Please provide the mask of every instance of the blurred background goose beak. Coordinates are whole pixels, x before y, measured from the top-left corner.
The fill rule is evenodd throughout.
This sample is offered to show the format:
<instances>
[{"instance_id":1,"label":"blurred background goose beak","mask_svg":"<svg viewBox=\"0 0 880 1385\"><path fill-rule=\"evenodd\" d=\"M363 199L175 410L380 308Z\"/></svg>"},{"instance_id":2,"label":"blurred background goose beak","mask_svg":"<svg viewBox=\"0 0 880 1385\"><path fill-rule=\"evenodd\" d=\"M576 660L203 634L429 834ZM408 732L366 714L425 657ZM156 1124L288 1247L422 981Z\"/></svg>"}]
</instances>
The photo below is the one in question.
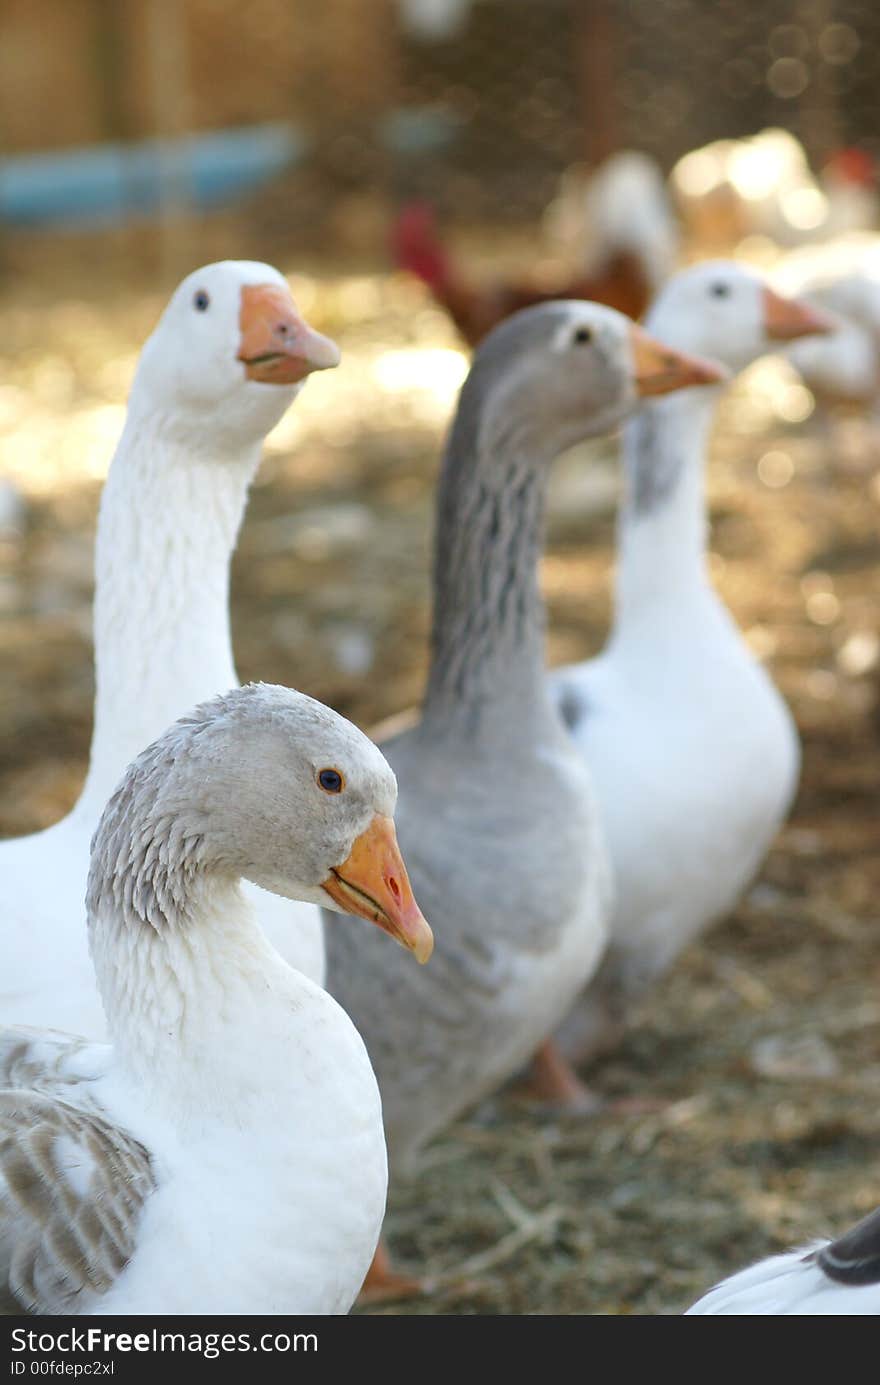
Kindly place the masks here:
<instances>
[{"instance_id":1,"label":"blurred background goose beak","mask_svg":"<svg viewBox=\"0 0 880 1385\"><path fill-rule=\"evenodd\" d=\"M814 334L827 335L835 331L839 325L832 316L817 309L802 300L787 298L774 292L770 287L764 287L763 294L764 328L767 337L772 340L787 341Z\"/></svg>"},{"instance_id":2,"label":"blurred background goose beak","mask_svg":"<svg viewBox=\"0 0 880 1385\"><path fill-rule=\"evenodd\" d=\"M678 351L664 345L634 324L630 330L636 384L639 396L644 398L668 393L692 386L720 384L729 379L729 373L723 365Z\"/></svg>"}]
</instances>

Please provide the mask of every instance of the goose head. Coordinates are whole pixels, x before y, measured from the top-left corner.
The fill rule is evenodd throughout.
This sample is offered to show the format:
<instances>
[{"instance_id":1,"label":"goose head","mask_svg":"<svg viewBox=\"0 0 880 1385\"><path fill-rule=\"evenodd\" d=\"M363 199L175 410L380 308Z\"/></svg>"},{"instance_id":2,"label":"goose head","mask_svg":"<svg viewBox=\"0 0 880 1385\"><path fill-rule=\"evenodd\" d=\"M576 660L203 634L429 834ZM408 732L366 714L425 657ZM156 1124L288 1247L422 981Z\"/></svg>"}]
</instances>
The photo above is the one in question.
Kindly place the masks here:
<instances>
[{"instance_id":1,"label":"goose head","mask_svg":"<svg viewBox=\"0 0 880 1385\"><path fill-rule=\"evenodd\" d=\"M730 372L739 372L760 357L795 339L833 331L835 324L832 318L802 300L780 296L753 270L732 261L712 261L696 265L673 275L657 298L646 316L646 325L662 339L682 350L704 353L721 362Z\"/></svg>"},{"instance_id":2,"label":"goose head","mask_svg":"<svg viewBox=\"0 0 880 1385\"><path fill-rule=\"evenodd\" d=\"M118 870L129 874L120 892L130 901L154 891L160 866L179 884L165 886L160 900L179 900L195 877L235 880L242 877L276 894L369 919L426 962L433 945L431 930L416 904L396 839L393 817L397 794L396 779L383 755L356 727L319 702L286 688L254 683L207 701L176 723L132 765L102 819L94 841L90 894L96 902Z\"/></svg>"},{"instance_id":3,"label":"goose head","mask_svg":"<svg viewBox=\"0 0 880 1385\"><path fill-rule=\"evenodd\" d=\"M271 266L257 262L227 261L205 266L189 275L177 288L143 350L132 389L131 408L143 410L181 434L198 437L221 449L259 441L275 426L312 372L337 366L341 355L335 343L310 327L299 312L284 277Z\"/></svg>"},{"instance_id":4,"label":"goose head","mask_svg":"<svg viewBox=\"0 0 880 1385\"><path fill-rule=\"evenodd\" d=\"M717 383L725 374L714 364L669 348L617 311L586 300L564 300L524 309L498 326L480 346L463 390L456 428L468 432L478 428L483 442L489 436L497 445L522 444L531 451L554 456L577 442L615 429L644 398L700 384Z\"/></svg>"},{"instance_id":5,"label":"goose head","mask_svg":"<svg viewBox=\"0 0 880 1385\"><path fill-rule=\"evenodd\" d=\"M880 279L872 266L864 266L837 278L819 278L809 284L810 300L835 315L836 327L832 335L799 340L789 346L786 355L812 390L830 401L838 400L870 405L877 397L880 374Z\"/></svg>"}]
</instances>

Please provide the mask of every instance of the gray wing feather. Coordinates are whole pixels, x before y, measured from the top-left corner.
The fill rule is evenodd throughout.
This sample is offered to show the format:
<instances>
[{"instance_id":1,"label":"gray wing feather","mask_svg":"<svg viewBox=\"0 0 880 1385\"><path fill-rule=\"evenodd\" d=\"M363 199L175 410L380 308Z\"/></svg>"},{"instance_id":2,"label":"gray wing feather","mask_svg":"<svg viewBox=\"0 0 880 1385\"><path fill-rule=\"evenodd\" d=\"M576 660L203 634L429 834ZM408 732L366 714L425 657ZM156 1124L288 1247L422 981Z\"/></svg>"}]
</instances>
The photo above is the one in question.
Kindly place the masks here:
<instances>
[{"instance_id":1,"label":"gray wing feather","mask_svg":"<svg viewBox=\"0 0 880 1385\"><path fill-rule=\"evenodd\" d=\"M24 1090L37 1088L45 1093L54 1093L65 1099L88 1100L88 1084L104 1072L110 1052L108 1045L77 1038L59 1031L31 1029L23 1026L0 1028L0 1089L13 1088Z\"/></svg>"},{"instance_id":2,"label":"gray wing feather","mask_svg":"<svg viewBox=\"0 0 880 1385\"><path fill-rule=\"evenodd\" d=\"M0 1311L5 1313L66 1314L85 1312L110 1287L132 1256L143 1205L157 1185L149 1154L138 1141L105 1118L89 1095L90 1069L107 1050L62 1036L18 1030L0 1033L0 1108Z\"/></svg>"}]
</instances>

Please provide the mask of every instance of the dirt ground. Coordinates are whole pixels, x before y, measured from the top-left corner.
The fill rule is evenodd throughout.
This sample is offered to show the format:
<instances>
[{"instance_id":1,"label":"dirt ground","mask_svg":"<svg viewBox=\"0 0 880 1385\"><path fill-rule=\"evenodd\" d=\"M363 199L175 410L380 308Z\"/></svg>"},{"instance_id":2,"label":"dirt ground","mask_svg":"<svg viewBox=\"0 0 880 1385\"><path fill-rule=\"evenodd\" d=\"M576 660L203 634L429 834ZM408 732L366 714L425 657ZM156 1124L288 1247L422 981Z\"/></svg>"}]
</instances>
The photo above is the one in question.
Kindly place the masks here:
<instances>
[{"instance_id":1,"label":"dirt ground","mask_svg":"<svg viewBox=\"0 0 880 1385\"><path fill-rule=\"evenodd\" d=\"M864 418L824 416L780 363L764 363L737 384L724 403L710 468L712 575L753 647L767 661L795 712L803 736L804 770L797 806L753 889L734 915L684 957L617 1054L590 1076L601 1093L652 1098L652 1114L572 1120L539 1117L508 1093L485 1105L431 1146L416 1182L392 1189L388 1229L399 1264L429 1277L427 1296L372 1311L423 1313L675 1313L724 1273L758 1256L845 1226L880 1201L880 718L880 436ZM233 627L240 675L290 683L327 701L365 726L418 700L425 667L432 498L441 435L467 362L452 331L415 284L345 265L297 261L283 247L276 254L314 325L339 336L343 368L315 379L271 440L245 521L233 574ZM0 297L0 832L10 835L49 824L73 802L85 771L91 720L91 554L99 486L120 428L132 364L165 296L108 247L16 244ZM609 442L562 459L553 483L545 574L552 663L595 652L607 627L616 484L615 445ZM243 253L221 242L203 254Z\"/></svg>"}]
</instances>

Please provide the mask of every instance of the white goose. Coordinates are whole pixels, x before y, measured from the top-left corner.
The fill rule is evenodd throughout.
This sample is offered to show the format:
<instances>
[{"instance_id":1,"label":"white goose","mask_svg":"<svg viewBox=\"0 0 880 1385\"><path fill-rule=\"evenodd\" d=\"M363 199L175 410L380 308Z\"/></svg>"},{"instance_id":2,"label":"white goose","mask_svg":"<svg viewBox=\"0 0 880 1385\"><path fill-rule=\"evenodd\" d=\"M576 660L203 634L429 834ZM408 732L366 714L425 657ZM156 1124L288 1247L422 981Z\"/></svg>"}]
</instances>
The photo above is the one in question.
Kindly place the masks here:
<instances>
[{"instance_id":1,"label":"white goose","mask_svg":"<svg viewBox=\"0 0 880 1385\"><path fill-rule=\"evenodd\" d=\"M835 330L826 336L794 342L785 354L820 401L831 404L846 403L866 408L876 416L880 407L880 259L875 237L872 255L864 251L859 258L857 244L847 253L847 242L843 241L837 258L837 272L823 272L820 259L816 273L798 273L799 265L784 266L777 276L781 287L793 278L800 279L797 291L806 294L811 302L835 316Z\"/></svg>"},{"instance_id":2,"label":"white goose","mask_svg":"<svg viewBox=\"0 0 880 1385\"><path fill-rule=\"evenodd\" d=\"M240 888L242 875L270 891L369 918L425 962L433 946L430 931L413 898L394 832L395 779L383 756L357 729L321 704L288 689L254 684L210 700L177 722L130 766L98 823L86 897L90 944L113 1047L31 1029L0 1029L0 1311L42 1314L344 1314L357 1295L376 1243L384 1210L387 1171L379 1092L363 1043L349 1019L325 991L286 964L268 941Z\"/></svg>"},{"instance_id":3,"label":"white goose","mask_svg":"<svg viewBox=\"0 0 880 1385\"><path fill-rule=\"evenodd\" d=\"M237 683L231 650L228 607L229 562L264 439L296 397L308 372L338 364L338 347L308 327L297 312L284 278L267 264L228 261L199 269L180 285L143 350L129 400L127 420L103 491L97 532L95 614L96 703L89 771L83 793L70 815L47 831L0 845L0 944L4 957L0 987L0 1022L48 1025L100 1038L105 1025L88 956L82 911L91 837L102 809L126 764L188 706ZM293 963L320 982L323 976L323 943L319 911L263 894L255 901L260 921Z\"/></svg>"},{"instance_id":4,"label":"white goose","mask_svg":"<svg viewBox=\"0 0 880 1385\"><path fill-rule=\"evenodd\" d=\"M817 176L813 173L804 147L787 129L767 128L748 138L719 140L685 154L670 173L670 185L692 242L704 245L732 244L751 234L766 238L780 246L795 246L826 241L830 238L875 227L878 213L876 174L872 159L859 149L839 149Z\"/></svg>"},{"instance_id":5,"label":"white goose","mask_svg":"<svg viewBox=\"0 0 880 1385\"><path fill-rule=\"evenodd\" d=\"M544 226L553 247L586 277L600 276L614 266L626 266L626 275L638 278L649 297L657 292L675 268L681 249L681 234L663 173L655 159L639 150L623 149L610 154L599 166L589 170L583 165L574 165L562 175L557 194L544 213Z\"/></svg>"},{"instance_id":6,"label":"white goose","mask_svg":"<svg viewBox=\"0 0 880 1385\"><path fill-rule=\"evenodd\" d=\"M703 486L706 447L719 391L692 389L647 403L624 431L624 456L628 490L620 523L614 623L601 656L550 675L555 699L592 774L613 863L617 893L606 960L560 1032L562 1050L570 1059L583 1059L614 1042L635 1000L709 923L730 908L756 871L791 802L798 778L799 748L793 720L773 684L747 648L728 611L707 579L705 560L706 519ZM647 316L648 329L676 348L703 353L737 371L784 339L823 329L825 324L810 308L776 296L754 274L734 263L702 263L673 277Z\"/></svg>"},{"instance_id":7,"label":"white goose","mask_svg":"<svg viewBox=\"0 0 880 1385\"><path fill-rule=\"evenodd\" d=\"M819 1242L800 1250L769 1258L722 1281L688 1310L688 1315L880 1315L880 1209L876 1209L834 1242Z\"/></svg>"}]
</instances>

